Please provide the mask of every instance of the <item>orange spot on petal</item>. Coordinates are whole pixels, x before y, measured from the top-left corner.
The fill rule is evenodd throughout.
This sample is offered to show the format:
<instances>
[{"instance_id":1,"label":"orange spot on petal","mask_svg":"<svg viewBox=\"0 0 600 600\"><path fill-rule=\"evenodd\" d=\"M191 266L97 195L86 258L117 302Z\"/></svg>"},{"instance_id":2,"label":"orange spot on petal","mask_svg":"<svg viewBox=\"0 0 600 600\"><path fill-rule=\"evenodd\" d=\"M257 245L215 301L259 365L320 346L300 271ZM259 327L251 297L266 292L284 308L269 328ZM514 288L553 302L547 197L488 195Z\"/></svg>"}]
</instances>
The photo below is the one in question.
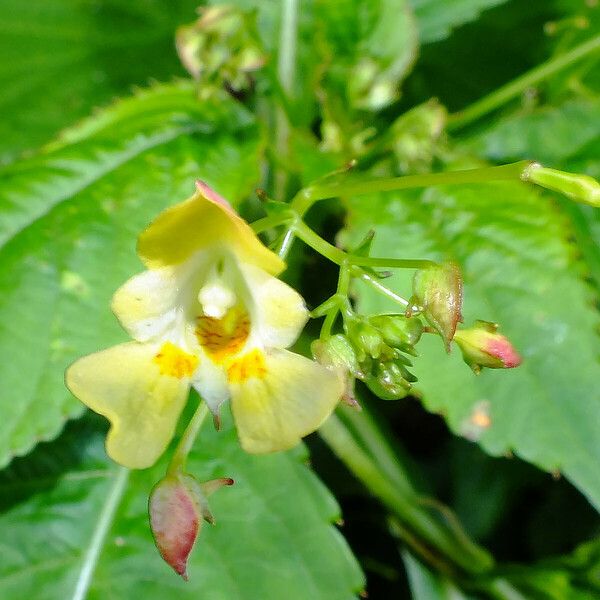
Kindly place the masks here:
<instances>
[{"instance_id":1,"label":"orange spot on petal","mask_svg":"<svg viewBox=\"0 0 600 600\"><path fill-rule=\"evenodd\" d=\"M228 381L231 383L241 383L251 378L256 378L263 379L267 372L264 356L260 351L255 349L241 357L241 358L231 363L227 371Z\"/></svg>"},{"instance_id":2,"label":"orange spot on petal","mask_svg":"<svg viewBox=\"0 0 600 600\"><path fill-rule=\"evenodd\" d=\"M165 342L158 353L153 357L153 362L159 366L161 375L171 376L180 379L191 376L196 369L199 361L197 357L184 351L170 342Z\"/></svg>"}]
</instances>

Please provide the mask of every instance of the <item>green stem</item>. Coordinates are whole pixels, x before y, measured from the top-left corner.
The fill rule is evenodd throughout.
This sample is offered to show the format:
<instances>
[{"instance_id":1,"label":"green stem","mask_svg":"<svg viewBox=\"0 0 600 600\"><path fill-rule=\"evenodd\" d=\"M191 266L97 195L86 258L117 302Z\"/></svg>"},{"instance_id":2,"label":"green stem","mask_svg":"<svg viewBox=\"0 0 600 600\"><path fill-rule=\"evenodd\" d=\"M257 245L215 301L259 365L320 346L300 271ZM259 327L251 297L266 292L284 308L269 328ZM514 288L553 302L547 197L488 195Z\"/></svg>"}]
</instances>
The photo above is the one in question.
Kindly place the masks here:
<instances>
[{"instance_id":1,"label":"green stem","mask_svg":"<svg viewBox=\"0 0 600 600\"><path fill-rule=\"evenodd\" d=\"M293 230L297 236L313 249L326 258L338 265L347 265L396 268L405 268L416 269L428 267L437 264L433 261L416 259L404 259L369 257L359 256L347 253L329 243L316 233L302 221L297 221L293 226Z\"/></svg>"},{"instance_id":2,"label":"green stem","mask_svg":"<svg viewBox=\"0 0 600 600\"><path fill-rule=\"evenodd\" d=\"M188 424L177 446L167 469L167 475L172 475L176 473L184 471L187 457L192 448L199 431L209 411L206 403L201 398L199 404L192 418Z\"/></svg>"},{"instance_id":3,"label":"green stem","mask_svg":"<svg viewBox=\"0 0 600 600\"><path fill-rule=\"evenodd\" d=\"M283 0L282 5L277 72L280 85L288 101L293 92L295 73L297 38L298 8L299 0ZM289 146L290 124L284 107L278 104L276 108L276 147L278 157L286 161L289 157ZM274 188L276 199L283 199L287 183L287 169L276 169Z\"/></svg>"},{"instance_id":4,"label":"green stem","mask_svg":"<svg viewBox=\"0 0 600 600\"><path fill-rule=\"evenodd\" d=\"M129 477L129 469L121 467L117 470L116 475L100 514L98 522L94 530L92 538L83 558L82 567L78 577L73 595L71 600L84 600L87 596L92 579L103 547L106 541L107 536L111 528L118 508L126 489Z\"/></svg>"},{"instance_id":5,"label":"green stem","mask_svg":"<svg viewBox=\"0 0 600 600\"><path fill-rule=\"evenodd\" d=\"M273 229L279 226L287 224L294 220L294 214L290 211L285 213L268 216L255 221L250 225L254 232L258 234L268 230Z\"/></svg>"},{"instance_id":6,"label":"green stem","mask_svg":"<svg viewBox=\"0 0 600 600\"><path fill-rule=\"evenodd\" d=\"M354 196L371 193L392 191L441 185L478 183L505 180L520 180L523 171L531 165L531 161L520 161L515 163L493 167L406 176L327 185L315 185L300 191L291 202L291 208L301 216L317 201L340 196Z\"/></svg>"},{"instance_id":7,"label":"green stem","mask_svg":"<svg viewBox=\"0 0 600 600\"><path fill-rule=\"evenodd\" d=\"M472 104L465 109L450 116L448 122L448 129L452 131L463 127L475 121L484 115L498 108L510 100L518 96L526 89L539 83L585 57L600 49L600 34L572 49L568 52L545 62Z\"/></svg>"},{"instance_id":8,"label":"green stem","mask_svg":"<svg viewBox=\"0 0 600 600\"><path fill-rule=\"evenodd\" d=\"M397 294L385 286L374 277L359 267L353 267L351 271L352 275L366 283L379 293L396 302L406 308L410 304L408 300ZM413 314L416 312L413 306Z\"/></svg>"},{"instance_id":9,"label":"green stem","mask_svg":"<svg viewBox=\"0 0 600 600\"><path fill-rule=\"evenodd\" d=\"M410 535L406 535L402 538L413 550L429 562L433 562L430 555L432 551L436 557L436 567L440 561L447 562L447 572L453 571L457 567L462 571L475 574L488 570L494 563L488 553L471 542L467 545L440 522L433 518L424 507L419 504L418 496L410 485L407 477L403 474L404 483L401 487L398 482L391 478L360 446L338 416L334 414L319 428L319 434L338 457L360 481L392 511L410 531ZM423 553L423 542L428 551Z\"/></svg>"}]
</instances>

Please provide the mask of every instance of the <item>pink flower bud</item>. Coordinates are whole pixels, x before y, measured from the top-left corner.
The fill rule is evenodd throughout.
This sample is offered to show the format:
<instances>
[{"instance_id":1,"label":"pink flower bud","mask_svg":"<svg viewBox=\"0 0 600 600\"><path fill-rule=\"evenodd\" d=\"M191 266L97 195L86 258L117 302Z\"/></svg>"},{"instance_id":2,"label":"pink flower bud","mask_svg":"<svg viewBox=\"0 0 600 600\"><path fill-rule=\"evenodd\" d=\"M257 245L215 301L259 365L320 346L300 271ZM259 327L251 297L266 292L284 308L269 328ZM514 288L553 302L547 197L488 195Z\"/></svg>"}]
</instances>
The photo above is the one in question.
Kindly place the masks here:
<instances>
[{"instance_id":1,"label":"pink flower bud","mask_svg":"<svg viewBox=\"0 0 600 600\"><path fill-rule=\"evenodd\" d=\"M521 362L521 358L507 338L497 332L498 325L483 321L477 321L474 327L457 331L454 338L462 352L465 361L477 374L483 367L492 368L513 368L519 366Z\"/></svg>"},{"instance_id":2,"label":"pink flower bud","mask_svg":"<svg viewBox=\"0 0 600 600\"><path fill-rule=\"evenodd\" d=\"M232 485L234 480L227 478L218 479L201 484L192 476L182 473L177 473L166 477L155 485L149 499L150 524L156 545L162 557L183 579L187 581L187 561L201 528L203 519L213 525L214 521L205 496L224 485Z\"/></svg>"},{"instance_id":3,"label":"pink flower bud","mask_svg":"<svg viewBox=\"0 0 600 600\"><path fill-rule=\"evenodd\" d=\"M461 314L462 306L463 285L461 272L457 264L453 262L445 262L415 272L413 283L414 300L422 307L424 316L432 327L437 331L444 341L448 352L450 348L450 342L453 338L458 322L463 320Z\"/></svg>"}]
</instances>

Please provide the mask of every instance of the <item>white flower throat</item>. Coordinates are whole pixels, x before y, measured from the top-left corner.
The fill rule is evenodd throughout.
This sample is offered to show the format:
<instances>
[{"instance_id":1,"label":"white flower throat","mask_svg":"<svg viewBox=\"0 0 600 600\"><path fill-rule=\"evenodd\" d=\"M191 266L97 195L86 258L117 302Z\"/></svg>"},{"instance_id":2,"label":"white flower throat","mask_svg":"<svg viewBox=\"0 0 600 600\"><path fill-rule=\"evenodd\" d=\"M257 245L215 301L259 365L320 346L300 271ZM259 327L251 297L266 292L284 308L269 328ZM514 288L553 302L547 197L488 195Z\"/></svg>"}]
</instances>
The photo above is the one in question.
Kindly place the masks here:
<instances>
[{"instance_id":1,"label":"white flower throat","mask_svg":"<svg viewBox=\"0 0 600 600\"><path fill-rule=\"evenodd\" d=\"M222 266L218 266L221 268L213 267L208 277L198 293L198 300L205 316L217 319L222 319L227 313L232 308L237 304L237 296L229 280L231 279L223 270Z\"/></svg>"}]
</instances>

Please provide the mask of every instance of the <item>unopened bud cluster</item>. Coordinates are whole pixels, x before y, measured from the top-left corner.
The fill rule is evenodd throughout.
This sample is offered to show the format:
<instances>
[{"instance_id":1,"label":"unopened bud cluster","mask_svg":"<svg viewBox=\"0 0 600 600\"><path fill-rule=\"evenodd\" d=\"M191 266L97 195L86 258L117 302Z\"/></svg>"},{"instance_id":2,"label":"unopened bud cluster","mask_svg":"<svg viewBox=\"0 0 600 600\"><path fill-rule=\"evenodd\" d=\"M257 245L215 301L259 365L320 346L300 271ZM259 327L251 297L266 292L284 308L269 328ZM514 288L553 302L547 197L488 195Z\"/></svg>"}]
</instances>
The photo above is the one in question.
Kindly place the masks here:
<instances>
[{"instance_id":1,"label":"unopened bud cluster","mask_svg":"<svg viewBox=\"0 0 600 600\"><path fill-rule=\"evenodd\" d=\"M383 314L366 317L351 312L344 318L344 333L333 334L314 341L311 348L314 358L322 364L337 371L345 381L344 400L351 405L357 404L354 394L354 383L356 379L362 380L374 394L383 399L390 400L400 399L408 395L416 378L408 369L412 366L411 357L417 356L416 346L425 332L439 334L448 353L453 341L458 345L467 364L478 374L482 368L511 368L520 365L521 359L507 338L497 332L497 325L478 320L473 328L457 329L458 323L462 321L463 282L459 267L454 262L444 262L416 271L413 281L413 294L407 310L402 314Z\"/></svg>"},{"instance_id":2,"label":"unopened bud cluster","mask_svg":"<svg viewBox=\"0 0 600 600\"><path fill-rule=\"evenodd\" d=\"M211 96L215 91L225 87L236 93L248 90L252 85L251 73L265 65L266 59L259 42L253 15L230 6L213 6L199 9L200 16L196 22L179 28L176 35L176 45L179 56L184 66L199 84L199 95L203 98Z\"/></svg>"},{"instance_id":3,"label":"unopened bud cluster","mask_svg":"<svg viewBox=\"0 0 600 600\"><path fill-rule=\"evenodd\" d=\"M402 314L386 314L367 317L355 316L346 323L346 332L313 342L312 349L315 359L326 366L337 369L346 380L345 401L350 404L356 404L353 392L354 379L361 379L378 396L384 399L401 399L409 393L412 383L417 380L408 369L412 364L406 354L417 355L414 346L419 340L423 331L423 325L418 317L407 317Z\"/></svg>"}]
</instances>

